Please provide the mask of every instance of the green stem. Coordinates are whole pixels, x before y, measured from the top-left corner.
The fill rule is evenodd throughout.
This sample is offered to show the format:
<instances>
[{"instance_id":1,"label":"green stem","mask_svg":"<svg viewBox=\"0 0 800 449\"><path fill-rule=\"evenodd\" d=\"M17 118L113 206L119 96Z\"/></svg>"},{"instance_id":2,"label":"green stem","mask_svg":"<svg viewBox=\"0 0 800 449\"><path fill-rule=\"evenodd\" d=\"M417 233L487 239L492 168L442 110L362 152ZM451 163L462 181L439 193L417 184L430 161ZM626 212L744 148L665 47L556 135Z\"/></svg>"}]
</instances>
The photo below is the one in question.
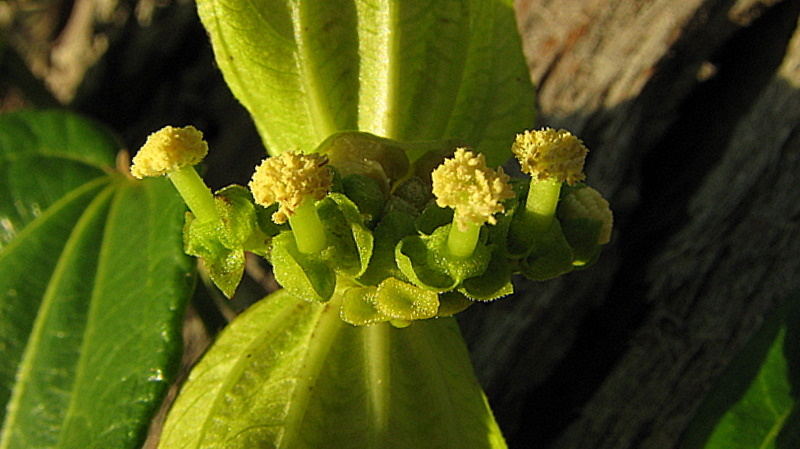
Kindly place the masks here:
<instances>
[{"instance_id":1,"label":"green stem","mask_svg":"<svg viewBox=\"0 0 800 449\"><path fill-rule=\"evenodd\" d=\"M562 184L560 181L550 179L548 180L536 181L532 180L530 186L525 207L525 221L527 225L531 227L531 232L538 234L547 229L550 225L555 214Z\"/></svg>"},{"instance_id":2,"label":"green stem","mask_svg":"<svg viewBox=\"0 0 800 449\"><path fill-rule=\"evenodd\" d=\"M304 254L313 254L322 251L326 246L326 239L325 232L312 199L306 198L288 219L293 232L296 244L299 251Z\"/></svg>"},{"instance_id":3,"label":"green stem","mask_svg":"<svg viewBox=\"0 0 800 449\"><path fill-rule=\"evenodd\" d=\"M451 255L460 258L467 258L471 256L477 244L481 228L481 224L469 224L466 230L460 230L455 221L451 225L448 237L447 244L448 249Z\"/></svg>"},{"instance_id":4,"label":"green stem","mask_svg":"<svg viewBox=\"0 0 800 449\"><path fill-rule=\"evenodd\" d=\"M197 173L193 166L185 166L167 175L198 221L203 222L215 220L219 220L219 216L213 195L210 190Z\"/></svg>"}]
</instances>

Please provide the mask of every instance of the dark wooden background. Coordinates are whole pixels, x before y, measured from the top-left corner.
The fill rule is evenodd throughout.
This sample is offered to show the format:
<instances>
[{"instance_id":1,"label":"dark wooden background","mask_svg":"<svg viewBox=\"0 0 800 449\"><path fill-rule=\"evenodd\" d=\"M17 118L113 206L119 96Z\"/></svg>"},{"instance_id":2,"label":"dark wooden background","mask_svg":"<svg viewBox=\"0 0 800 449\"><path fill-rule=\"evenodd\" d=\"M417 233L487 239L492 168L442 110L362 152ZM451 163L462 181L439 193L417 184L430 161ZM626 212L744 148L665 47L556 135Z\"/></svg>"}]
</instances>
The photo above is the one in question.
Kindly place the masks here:
<instances>
[{"instance_id":1,"label":"dark wooden background","mask_svg":"<svg viewBox=\"0 0 800 449\"><path fill-rule=\"evenodd\" d=\"M678 447L681 435L706 393L766 314L800 286L800 34L798 24L799 0L518 0L517 14L532 78L538 88L539 126L563 127L580 136L591 150L587 168L588 182L609 197L615 213L615 233L597 266L547 283L519 282L517 296L467 310L460 319L477 371L512 448L593 449L670 449ZM205 131L214 149L207 177L215 187L246 181L263 152L247 115L229 94L216 68L191 2L164 0L120 1L116 0L18 0L0 4L0 25L16 55L3 56L2 109L63 102L110 125L135 149L150 132L166 124L194 124ZM30 87L21 67L23 60L56 96Z\"/></svg>"}]
</instances>

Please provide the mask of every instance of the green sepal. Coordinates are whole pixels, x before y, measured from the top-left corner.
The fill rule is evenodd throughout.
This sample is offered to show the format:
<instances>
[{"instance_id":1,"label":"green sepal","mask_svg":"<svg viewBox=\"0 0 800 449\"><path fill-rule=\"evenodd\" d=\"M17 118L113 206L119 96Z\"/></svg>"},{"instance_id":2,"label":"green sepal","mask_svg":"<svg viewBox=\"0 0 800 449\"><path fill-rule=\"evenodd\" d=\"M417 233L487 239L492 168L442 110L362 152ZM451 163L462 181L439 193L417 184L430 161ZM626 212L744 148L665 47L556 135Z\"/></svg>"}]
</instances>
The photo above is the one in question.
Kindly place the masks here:
<instances>
[{"instance_id":1,"label":"green sepal","mask_svg":"<svg viewBox=\"0 0 800 449\"><path fill-rule=\"evenodd\" d=\"M407 325L412 321L436 317L441 308L437 294L420 288L406 282L391 277L384 280L376 287L372 286L362 287L356 286L344 289L340 293L343 300L340 312L340 317L343 321L358 326L390 321Z\"/></svg>"},{"instance_id":2,"label":"green sepal","mask_svg":"<svg viewBox=\"0 0 800 449\"><path fill-rule=\"evenodd\" d=\"M216 192L215 197L216 204L223 226L219 235L221 243L231 250L243 249L264 256L268 248L268 241L271 236L264 233L261 227L264 219L259 220L258 213L266 209L255 205L252 195L248 189L239 185L230 185Z\"/></svg>"},{"instance_id":3,"label":"green sepal","mask_svg":"<svg viewBox=\"0 0 800 449\"><path fill-rule=\"evenodd\" d=\"M243 276L245 263L245 250L263 256L267 255L270 238L278 233L280 228L269 220L269 210L255 205L251 193L245 188L238 185L232 185L215 192L215 204L221 220L200 222L191 213L187 213L184 228L184 249L187 254L201 258L214 284L229 298L234 294Z\"/></svg>"},{"instance_id":4,"label":"green sepal","mask_svg":"<svg viewBox=\"0 0 800 449\"><path fill-rule=\"evenodd\" d=\"M352 174L343 178L341 183L343 192L357 207L365 222L371 225L375 223L382 213L386 201L386 197L379 183L368 176L359 174Z\"/></svg>"},{"instance_id":5,"label":"green sepal","mask_svg":"<svg viewBox=\"0 0 800 449\"><path fill-rule=\"evenodd\" d=\"M603 224L602 221L589 218L575 218L560 221L563 232L572 250L574 258L573 265L577 268L585 268L593 264L598 258L601 251L601 245L597 243L599 234Z\"/></svg>"},{"instance_id":6,"label":"green sepal","mask_svg":"<svg viewBox=\"0 0 800 449\"><path fill-rule=\"evenodd\" d=\"M439 293L439 310L437 313L437 317L448 317L465 310L472 305L476 303L457 291L450 291L448 292Z\"/></svg>"},{"instance_id":7,"label":"green sepal","mask_svg":"<svg viewBox=\"0 0 800 449\"><path fill-rule=\"evenodd\" d=\"M485 243L485 237L478 242L472 255L467 258L457 258L450 255L447 246L447 240L451 224L437 228L431 235L415 235L404 237L395 249L395 259L398 266L405 276L418 286L432 291L439 292L451 290L458 286L463 280L472 277L479 276L485 272L491 258L491 250Z\"/></svg>"},{"instance_id":8,"label":"green sepal","mask_svg":"<svg viewBox=\"0 0 800 449\"><path fill-rule=\"evenodd\" d=\"M506 296L511 295L514 291L513 285L511 279L512 272L507 259L503 254L502 250L494 247L491 258L487 267L483 274L479 276L465 279L458 290L472 301L491 301Z\"/></svg>"},{"instance_id":9,"label":"green sepal","mask_svg":"<svg viewBox=\"0 0 800 449\"><path fill-rule=\"evenodd\" d=\"M453 221L454 214L454 210L448 207L444 208L440 207L432 200L425 209L421 213L416 222L416 227L419 232L426 235L430 235L437 229Z\"/></svg>"},{"instance_id":10,"label":"green sepal","mask_svg":"<svg viewBox=\"0 0 800 449\"><path fill-rule=\"evenodd\" d=\"M222 231L220 231L221 223L217 221L209 221L201 222L197 220L191 212L187 212L183 229L184 253L201 258L210 278L214 283L228 298L232 297L243 276L245 263L244 250L228 248L221 240Z\"/></svg>"},{"instance_id":11,"label":"green sepal","mask_svg":"<svg viewBox=\"0 0 800 449\"><path fill-rule=\"evenodd\" d=\"M395 252L395 260L402 273L414 284L435 292L441 292L451 290L458 286L458 281L454 279L438 264L434 263L434 254L438 255L439 251L428 247L427 242L429 240L428 236L406 236L397 246Z\"/></svg>"},{"instance_id":12,"label":"green sepal","mask_svg":"<svg viewBox=\"0 0 800 449\"><path fill-rule=\"evenodd\" d=\"M520 263L521 273L526 277L532 280L542 281L565 274L573 270L573 255L572 250L562 231L558 219L554 218L546 231L536 238L535 245L532 250Z\"/></svg>"},{"instance_id":13,"label":"green sepal","mask_svg":"<svg viewBox=\"0 0 800 449\"><path fill-rule=\"evenodd\" d=\"M347 288L341 292L343 300L340 312L340 318L344 321L353 325L360 326L373 324L381 322L389 321L391 318L383 314L376 308L375 299L377 287L373 286L362 287L358 286Z\"/></svg>"},{"instance_id":14,"label":"green sepal","mask_svg":"<svg viewBox=\"0 0 800 449\"><path fill-rule=\"evenodd\" d=\"M336 272L324 261L311 255L302 254L297 248L292 231L285 231L273 238L270 254L270 258L276 280L290 293L294 296L309 301L328 301L334 293L336 282Z\"/></svg>"},{"instance_id":15,"label":"green sepal","mask_svg":"<svg viewBox=\"0 0 800 449\"><path fill-rule=\"evenodd\" d=\"M323 251L322 258L335 270L353 278L361 276L366 270L373 251L373 240L372 233L365 227L363 219L357 206L343 194L331 193L323 200L317 203L317 211L325 229L328 242L328 247Z\"/></svg>"},{"instance_id":16,"label":"green sepal","mask_svg":"<svg viewBox=\"0 0 800 449\"><path fill-rule=\"evenodd\" d=\"M492 230L492 241L505 242L503 248L506 256L511 259L522 259L533 250L535 236L531 234L529 225L524 222L524 209L529 187L529 180L515 180L510 183L515 196L503 203L506 213L497 215L497 223Z\"/></svg>"},{"instance_id":17,"label":"green sepal","mask_svg":"<svg viewBox=\"0 0 800 449\"><path fill-rule=\"evenodd\" d=\"M426 175L428 179L426 182L423 177L413 176L405 180L397 186L393 193L397 197L405 201L419 211L423 210L430 202L434 198L432 192L432 187L430 179L430 172Z\"/></svg>"},{"instance_id":18,"label":"green sepal","mask_svg":"<svg viewBox=\"0 0 800 449\"><path fill-rule=\"evenodd\" d=\"M382 218L373 231L374 245L373 252L366 271L356 280L361 284L377 286L383 280L392 276L402 278L403 274L398 268L394 257L395 248L402 238L415 232L414 223L417 216L417 211L411 204L399 198L392 196L388 201Z\"/></svg>"},{"instance_id":19,"label":"green sepal","mask_svg":"<svg viewBox=\"0 0 800 449\"><path fill-rule=\"evenodd\" d=\"M392 277L380 282L375 292L374 302L376 310L388 317L395 320L406 320L411 321L435 317L439 309L439 301L436 293L415 286Z\"/></svg>"}]
</instances>

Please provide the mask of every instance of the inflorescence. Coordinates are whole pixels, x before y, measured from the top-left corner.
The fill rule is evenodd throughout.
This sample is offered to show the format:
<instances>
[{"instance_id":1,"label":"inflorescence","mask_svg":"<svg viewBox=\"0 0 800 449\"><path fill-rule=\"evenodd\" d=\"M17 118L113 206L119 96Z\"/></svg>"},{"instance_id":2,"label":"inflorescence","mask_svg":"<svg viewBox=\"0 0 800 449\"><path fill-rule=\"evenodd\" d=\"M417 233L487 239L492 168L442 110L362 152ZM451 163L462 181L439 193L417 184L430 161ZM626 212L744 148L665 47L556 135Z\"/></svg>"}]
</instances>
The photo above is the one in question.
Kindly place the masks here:
<instances>
[{"instance_id":1,"label":"inflorescence","mask_svg":"<svg viewBox=\"0 0 800 449\"><path fill-rule=\"evenodd\" d=\"M287 152L265 159L257 168L248 189L232 185L212 195L192 167L200 162L209 149L197 129L168 127L152 135L134 160L131 172L136 177L168 175L190 207L184 232L187 253L202 258L214 282L231 297L242 277L245 250L264 256L272 263L277 280L293 295L308 300L339 301L342 319L357 326L387 321L402 327L414 320L451 315L478 301L489 301L512 293L511 276L516 273L535 280L548 279L591 264L598 258L600 246L610 241L613 218L608 202L595 190L584 184L583 165L588 151L581 140L564 130L543 129L519 134L511 149L529 179L512 179L500 169L488 167L482 154L450 142L397 142L360 132L344 132L332 136L311 154ZM416 161L408 161L407 154L424 154Z\"/></svg>"}]
</instances>

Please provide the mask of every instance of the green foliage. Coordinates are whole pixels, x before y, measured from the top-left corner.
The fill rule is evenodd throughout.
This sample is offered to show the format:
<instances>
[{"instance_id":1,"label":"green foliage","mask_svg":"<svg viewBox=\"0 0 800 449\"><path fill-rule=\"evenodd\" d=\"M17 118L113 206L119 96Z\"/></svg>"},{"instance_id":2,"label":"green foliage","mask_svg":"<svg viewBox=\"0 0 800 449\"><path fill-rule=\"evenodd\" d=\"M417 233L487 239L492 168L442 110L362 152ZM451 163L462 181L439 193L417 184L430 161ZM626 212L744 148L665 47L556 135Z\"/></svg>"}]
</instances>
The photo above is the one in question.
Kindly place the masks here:
<instances>
[{"instance_id":1,"label":"green foliage","mask_svg":"<svg viewBox=\"0 0 800 449\"><path fill-rule=\"evenodd\" d=\"M502 448L506 446L472 372L467 351L454 319L442 319L417 322L404 329L397 329L388 324L355 327L341 322L337 297L325 304L301 301L282 291L268 297L250 308L228 327L192 373L167 420L161 442L161 448L273 447L321 449L370 448Z\"/></svg>"},{"instance_id":2,"label":"green foliage","mask_svg":"<svg viewBox=\"0 0 800 449\"><path fill-rule=\"evenodd\" d=\"M164 179L133 181L114 168L115 139L90 122L61 112L11 114L0 118L0 351L0 401L4 408L0 449L23 447L137 448L177 366L183 306L193 286L192 263L183 252L202 258L213 282L230 297L243 276L245 250L268 258L285 289L258 303L231 324L192 373L168 418L160 447L403 448L407 447L504 448L504 441L471 370L467 352L452 315L476 301L488 301L511 293L514 271L539 280L561 274L597 258L597 222L575 220L528 239L521 250L512 236L516 208L525 198L508 200L496 229L472 227L480 241L471 253L446 248L453 213L432 205L430 172L457 147L469 145L484 153L492 166L508 159L515 134L533 123L533 91L522 55L511 0L292 0L199 0L199 14L210 35L218 64L233 92L250 111L270 153L319 151L316 169L329 162L335 175L333 192L315 203L302 203L290 212L289 225L276 226L244 187L231 186L211 195L193 170L191 181L206 200L196 221ZM302 240L301 231L314 230L315 239ZM300 209L314 219L301 223Z\"/></svg>"},{"instance_id":3,"label":"green foliage","mask_svg":"<svg viewBox=\"0 0 800 449\"><path fill-rule=\"evenodd\" d=\"M790 449L800 447L800 295L794 295L767 319L761 330L756 334L729 367L696 416L681 447L685 449L759 448Z\"/></svg>"},{"instance_id":4,"label":"green foliage","mask_svg":"<svg viewBox=\"0 0 800 449\"><path fill-rule=\"evenodd\" d=\"M9 113L0 117L0 215L5 233L0 258L0 396L2 427L0 441L1 448L135 448L141 445L150 420L176 370L182 344L180 334L184 305L193 285L191 260L183 254L180 232L184 206L167 180L133 181L114 171L114 153L118 147L115 139L94 124L63 111Z\"/></svg>"},{"instance_id":5,"label":"green foliage","mask_svg":"<svg viewBox=\"0 0 800 449\"><path fill-rule=\"evenodd\" d=\"M336 131L357 129L400 141L460 138L486 153L491 166L503 163L509 156L515 133L532 125L534 93L523 57L511 3L507 0L449 0L445 1L351 0L268 1L199 0L198 13L209 33L217 61L232 91L251 113L271 155L288 150L311 151ZM423 154L408 154L412 162Z\"/></svg>"}]
</instances>

